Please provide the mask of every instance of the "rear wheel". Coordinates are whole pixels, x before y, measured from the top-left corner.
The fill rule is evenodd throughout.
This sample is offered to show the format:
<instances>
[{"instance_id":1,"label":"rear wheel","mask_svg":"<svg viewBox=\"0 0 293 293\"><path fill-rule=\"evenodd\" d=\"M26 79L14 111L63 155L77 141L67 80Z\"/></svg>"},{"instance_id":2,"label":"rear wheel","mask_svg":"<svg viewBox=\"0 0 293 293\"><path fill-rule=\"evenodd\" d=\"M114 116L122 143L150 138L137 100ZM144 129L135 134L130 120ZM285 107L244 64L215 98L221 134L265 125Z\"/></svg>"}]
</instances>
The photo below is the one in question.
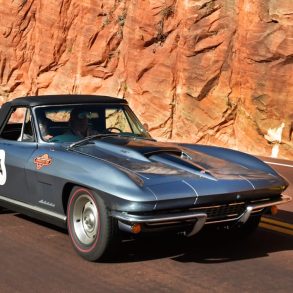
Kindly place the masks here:
<instances>
[{"instance_id":1,"label":"rear wheel","mask_svg":"<svg viewBox=\"0 0 293 293\"><path fill-rule=\"evenodd\" d=\"M75 187L72 191L69 198L67 209L67 224L70 238L73 245L79 255L88 260L95 261L109 255L116 245L118 240L118 229L117 224L114 219L108 216L106 207L103 201L99 195L85 188L79 187Z\"/></svg>"}]
</instances>

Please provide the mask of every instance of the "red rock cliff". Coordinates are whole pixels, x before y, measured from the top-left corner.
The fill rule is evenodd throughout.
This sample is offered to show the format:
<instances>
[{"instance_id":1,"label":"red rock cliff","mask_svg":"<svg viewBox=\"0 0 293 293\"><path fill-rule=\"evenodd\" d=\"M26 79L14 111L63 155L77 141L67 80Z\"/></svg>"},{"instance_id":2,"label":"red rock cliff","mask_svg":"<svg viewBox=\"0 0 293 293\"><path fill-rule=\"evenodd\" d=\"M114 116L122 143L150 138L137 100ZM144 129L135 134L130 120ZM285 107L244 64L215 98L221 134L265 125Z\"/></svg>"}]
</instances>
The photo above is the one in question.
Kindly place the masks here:
<instances>
[{"instance_id":1,"label":"red rock cliff","mask_svg":"<svg viewBox=\"0 0 293 293\"><path fill-rule=\"evenodd\" d=\"M83 93L107 94L126 98L142 121L148 122L152 136L162 139L222 145L256 154L271 155L273 145L281 158L293 159L293 1L289 0L103 0L53 0L49 1L23 0L7 1L1 0L0 21L0 95L2 102L15 97L32 94Z\"/></svg>"}]
</instances>

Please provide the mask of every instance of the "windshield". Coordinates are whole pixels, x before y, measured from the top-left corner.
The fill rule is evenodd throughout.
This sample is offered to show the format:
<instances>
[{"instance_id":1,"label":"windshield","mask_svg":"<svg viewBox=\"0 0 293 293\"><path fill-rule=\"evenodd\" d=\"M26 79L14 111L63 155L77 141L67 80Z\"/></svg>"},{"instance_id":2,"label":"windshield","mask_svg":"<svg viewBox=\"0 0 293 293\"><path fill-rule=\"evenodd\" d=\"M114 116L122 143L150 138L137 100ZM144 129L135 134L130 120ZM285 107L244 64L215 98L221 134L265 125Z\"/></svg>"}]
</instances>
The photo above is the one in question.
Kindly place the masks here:
<instances>
[{"instance_id":1,"label":"windshield","mask_svg":"<svg viewBox=\"0 0 293 293\"><path fill-rule=\"evenodd\" d=\"M75 142L87 137L99 134L116 134L122 136L128 136L146 138L151 138L150 136L127 105L114 104L89 104L87 105L69 105L47 106L37 107L35 110L40 135L43 141L54 142Z\"/></svg>"}]
</instances>

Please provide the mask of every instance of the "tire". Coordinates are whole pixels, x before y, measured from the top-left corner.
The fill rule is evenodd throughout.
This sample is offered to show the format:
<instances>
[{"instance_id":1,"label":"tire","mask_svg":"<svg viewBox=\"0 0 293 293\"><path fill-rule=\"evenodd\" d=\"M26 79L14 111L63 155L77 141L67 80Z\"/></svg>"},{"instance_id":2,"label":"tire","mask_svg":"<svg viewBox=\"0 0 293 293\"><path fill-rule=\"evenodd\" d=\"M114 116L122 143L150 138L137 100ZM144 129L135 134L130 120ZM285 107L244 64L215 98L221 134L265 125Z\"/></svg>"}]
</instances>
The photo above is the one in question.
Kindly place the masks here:
<instances>
[{"instance_id":1,"label":"tire","mask_svg":"<svg viewBox=\"0 0 293 293\"><path fill-rule=\"evenodd\" d=\"M96 261L106 257L115 249L118 241L118 226L116 220L108 216L107 210L104 202L99 195L92 191L81 187L74 187L69 198L67 208L67 225L70 238L73 245L78 254L88 261Z\"/></svg>"}]
</instances>

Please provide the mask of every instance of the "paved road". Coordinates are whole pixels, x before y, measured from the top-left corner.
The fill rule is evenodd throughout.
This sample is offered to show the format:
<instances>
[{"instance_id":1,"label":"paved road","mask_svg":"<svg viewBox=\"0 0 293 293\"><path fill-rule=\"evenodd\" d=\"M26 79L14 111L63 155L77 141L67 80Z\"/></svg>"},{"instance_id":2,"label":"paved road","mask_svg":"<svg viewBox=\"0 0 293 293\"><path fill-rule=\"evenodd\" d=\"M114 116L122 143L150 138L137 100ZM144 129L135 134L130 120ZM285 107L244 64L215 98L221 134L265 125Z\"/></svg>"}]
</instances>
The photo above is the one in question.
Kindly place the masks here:
<instances>
[{"instance_id":1,"label":"paved road","mask_svg":"<svg viewBox=\"0 0 293 293\"><path fill-rule=\"evenodd\" d=\"M175 238L167 239L131 241L123 244L121 249L119 258L114 259L112 263L90 263L83 260L75 254L70 244L66 233L53 228L14 214L1 214L0 231L1 240L0 245L0 292L138 292L246 292L250 291L263 292L290 292L293 287L293 253L293 237L268 230L261 229L250 238L246 240L234 239L208 233L204 233L192 241Z\"/></svg>"},{"instance_id":2,"label":"paved road","mask_svg":"<svg viewBox=\"0 0 293 293\"><path fill-rule=\"evenodd\" d=\"M119 252L119 256L107 263L93 263L87 262L78 257L72 248L66 232L51 226L14 213L0 213L0 292L151 292L271 292L291 292L293 285L293 237L287 234L277 232L269 229L259 228L254 235L247 239L237 239L221 234L216 234L205 231L192 240L188 240L176 237L159 239L145 239L124 242ZM293 209L283 206L282 211L292 214ZM288 175L292 176L292 169L283 171Z\"/></svg>"}]
</instances>

